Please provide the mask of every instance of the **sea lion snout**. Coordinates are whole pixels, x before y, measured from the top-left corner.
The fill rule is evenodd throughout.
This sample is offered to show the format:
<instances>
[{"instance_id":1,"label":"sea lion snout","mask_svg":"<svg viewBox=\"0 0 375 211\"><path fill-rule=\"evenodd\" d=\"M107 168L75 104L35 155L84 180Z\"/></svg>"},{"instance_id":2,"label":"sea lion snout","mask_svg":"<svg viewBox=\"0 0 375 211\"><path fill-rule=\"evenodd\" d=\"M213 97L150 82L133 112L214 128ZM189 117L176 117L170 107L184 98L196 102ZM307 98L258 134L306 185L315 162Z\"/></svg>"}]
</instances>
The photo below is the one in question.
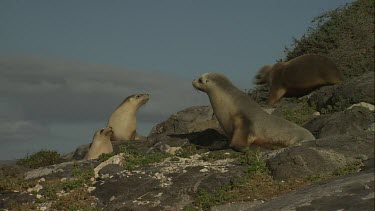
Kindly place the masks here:
<instances>
[{"instance_id":1,"label":"sea lion snout","mask_svg":"<svg viewBox=\"0 0 375 211\"><path fill-rule=\"evenodd\" d=\"M200 77L198 78L193 80L192 82L192 86L196 89L202 91L203 91L202 88L202 84L203 86L202 82L202 78Z\"/></svg>"},{"instance_id":2,"label":"sea lion snout","mask_svg":"<svg viewBox=\"0 0 375 211\"><path fill-rule=\"evenodd\" d=\"M147 102L148 102L149 98L150 100L150 95L146 93L147 94L142 94L143 99L142 102L143 104Z\"/></svg>"},{"instance_id":3,"label":"sea lion snout","mask_svg":"<svg viewBox=\"0 0 375 211\"><path fill-rule=\"evenodd\" d=\"M100 135L108 136L112 135L113 131L112 132L112 127L105 127L107 128L102 128L99 132Z\"/></svg>"}]
</instances>

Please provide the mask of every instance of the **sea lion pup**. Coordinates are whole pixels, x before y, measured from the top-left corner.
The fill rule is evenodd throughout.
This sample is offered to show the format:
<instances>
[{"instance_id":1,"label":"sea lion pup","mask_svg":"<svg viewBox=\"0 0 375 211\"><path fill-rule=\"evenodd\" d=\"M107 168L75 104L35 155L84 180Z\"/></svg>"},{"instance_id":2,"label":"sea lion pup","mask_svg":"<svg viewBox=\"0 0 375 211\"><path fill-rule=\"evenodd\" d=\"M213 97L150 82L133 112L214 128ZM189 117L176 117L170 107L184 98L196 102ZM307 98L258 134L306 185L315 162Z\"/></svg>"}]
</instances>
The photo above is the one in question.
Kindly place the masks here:
<instances>
[{"instance_id":1,"label":"sea lion pup","mask_svg":"<svg viewBox=\"0 0 375 211\"><path fill-rule=\"evenodd\" d=\"M254 143L262 145L279 144L287 146L306 140L314 140L315 138L309 131L293 123L279 117L267 113L254 101L244 92L235 87L223 74L217 73L206 73L196 79L191 84L197 89L204 92L208 95L210 101L214 112L219 122L230 142L230 147L236 150L240 151Z\"/></svg>"},{"instance_id":2,"label":"sea lion pup","mask_svg":"<svg viewBox=\"0 0 375 211\"><path fill-rule=\"evenodd\" d=\"M332 85L339 84L343 81L343 77L333 61L324 56L313 54L307 54L295 58L289 61L277 63L273 65L267 65L261 68L255 79L255 83L258 85L265 84L269 84L270 88L269 96L267 102L271 105L275 103L284 96L291 97L299 97L305 95L318 88L327 85Z\"/></svg>"},{"instance_id":3,"label":"sea lion pup","mask_svg":"<svg viewBox=\"0 0 375 211\"><path fill-rule=\"evenodd\" d=\"M111 115L108 121L107 127L112 127L113 133L112 138L111 136L111 141L123 141L136 140L141 137L136 133L136 114L137 110L149 100L149 94L136 94L127 97L115 110Z\"/></svg>"},{"instance_id":4,"label":"sea lion pup","mask_svg":"<svg viewBox=\"0 0 375 211\"><path fill-rule=\"evenodd\" d=\"M113 149L112 144L110 138L113 132L112 133L112 128L108 127L100 130L96 131L95 135L94 135L92 143L86 156L85 159L89 160L93 159L97 159L101 154L105 153L109 153L113 152Z\"/></svg>"}]
</instances>

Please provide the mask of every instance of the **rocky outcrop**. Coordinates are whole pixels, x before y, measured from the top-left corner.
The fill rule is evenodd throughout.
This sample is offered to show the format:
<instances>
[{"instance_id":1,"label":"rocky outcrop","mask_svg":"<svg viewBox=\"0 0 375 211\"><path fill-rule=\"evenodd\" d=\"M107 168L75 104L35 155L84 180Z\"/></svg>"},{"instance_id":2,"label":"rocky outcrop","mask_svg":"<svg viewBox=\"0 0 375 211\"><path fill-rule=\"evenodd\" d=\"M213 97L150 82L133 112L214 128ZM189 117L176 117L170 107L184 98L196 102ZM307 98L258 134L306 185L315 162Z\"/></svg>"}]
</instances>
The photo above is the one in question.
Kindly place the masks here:
<instances>
[{"instance_id":1,"label":"rocky outcrop","mask_svg":"<svg viewBox=\"0 0 375 211\"><path fill-rule=\"evenodd\" d=\"M339 111L332 109L328 114L316 115L315 110L308 107L307 98L288 100L283 99L273 111L273 115L291 118L313 133L317 139L304 142L294 146L276 149L261 148L259 156L250 162L248 157L238 157L245 155L228 149L228 139L224 136L210 106L201 106L188 108L173 115L165 121L155 126L148 137L142 140L127 142L113 142L114 155L104 162L81 160L87 152L89 144L80 146L76 151L64 157L68 162L33 170L23 169L15 174L22 174L27 181L33 181L32 185L25 190L18 192L8 191L0 194L0 208L8 208L13 202L34 204L36 200L47 199L52 190L57 191L50 182L61 181L58 185L59 197L70 194L71 189L78 187L84 190L86 200L93 196L96 206L105 210L175 210L197 206L194 202L202 189L211 194L220 191L220 187L226 187L241 179L248 178L249 166L264 159L263 167L267 169L267 176L275 182L266 184L273 185L296 180L306 180L310 178L331 179L272 199L267 198L249 202L238 202L214 207L210 210L327 210L352 209L354 203L363 210L373 207L374 147L374 118L373 105L365 102L370 102L371 90L366 88L373 78L369 77L370 82L349 81L341 87L325 87L313 93L308 101L320 104L320 109L326 108L330 105L338 105L335 100L350 94L349 89L358 89L366 87L365 94L358 100L353 98L344 102L363 102L354 106L346 105ZM37 204L47 211L51 207L51 204ZM320 96L326 88L332 91L330 95ZM151 160L153 155L162 155L158 161ZM349 176L334 178L338 175L351 173ZM46 185L38 182L44 178ZM135 165L133 158L139 159ZM0 189L4 185L0 179ZM244 158L248 164L244 165ZM137 151L131 155L132 150ZM13 163L16 169L20 169Z\"/></svg>"},{"instance_id":2,"label":"rocky outcrop","mask_svg":"<svg viewBox=\"0 0 375 211\"><path fill-rule=\"evenodd\" d=\"M363 107L356 106L351 109L346 110L339 112L327 115L321 115L316 117L312 120L303 125L307 129L313 133L316 138L321 138L329 136L339 135L360 132L368 130L374 122L374 113L368 109Z\"/></svg>"},{"instance_id":3,"label":"rocky outcrop","mask_svg":"<svg viewBox=\"0 0 375 211\"><path fill-rule=\"evenodd\" d=\"M295 192L289 193L269 201L261 203L261 202L253 203L255 202L246 202L223 205L211 208L212 211L242 211L249 210L253 211L274 210L335 210L373 210L374 206L374 172L364 172L356 174L333 179L328 181L321 182Z\"/></svg>"},{"instance_id":4,"label":"rocky outcrop","mask_svg":"<svg viewBox=\"0 0 375 211\"><path fill-rule=\"evenodd\" d=\"M354 78L349 81L344 82L344 84L336 86L329 86L323 87L313 93L309 99L309 103L316 106L319 112L324 109L328 109L343 110L353 104L364 102L372 104L375 104L374 99L374 72L367 72L361 76Z\"/></svg>"},{"instance_id":5,"label":"rocky outcrop","mask_svg":"<svg viewBox=\"0 0 375 211\"><path fill-rule=\"evenodd\" d=\"M374 158L374 136L373 132L363 132L361 133L357 133L333 136L329 136L324 138L319 139L302 143L298 146L293 146L285 149L281 152L267 161L267 165L270 170L272 175L275 179L282 180L293 178L308 178L306 177L322 174L328 174L342 168L360 163Z\"/></svg>"},{"instance_id":6,"label":"rocky outcrop","mask_svg":"<svg viewBox=\"0 0 375 211\"><path fill-rule=\"evenodd\" d=\"M104 177L96 186L94 193L97 198L99 198L105 210L178 210L191 203L194 195L201 188L213 190L227 183L234 178L239 178L244 175L244 167L240 166L234 164L232 159L219 160L212 162L202 161L200 155L196 155L189 158L180 158L176 160L171 158L167 159L163 162L147 166L130 171L111 166L100 171L101 176L109 174L113 176L108 178Z\"/></svg>"},{"instance_id":7,"label":"rocky outcrop","mask_svg":"<svg viewBox=\"0 0 375 211\"><path fill-rule=\"evenodd\" d=\"M185 134L204 131L205 130L214 128L220 130L219 122L217 121L212 109L210 106L197 106L195 107L191 107L181 111L175 114L170 117L165 121L155 126L150 132L149 137L157 134Z\"/></svg>"}]
</instances>

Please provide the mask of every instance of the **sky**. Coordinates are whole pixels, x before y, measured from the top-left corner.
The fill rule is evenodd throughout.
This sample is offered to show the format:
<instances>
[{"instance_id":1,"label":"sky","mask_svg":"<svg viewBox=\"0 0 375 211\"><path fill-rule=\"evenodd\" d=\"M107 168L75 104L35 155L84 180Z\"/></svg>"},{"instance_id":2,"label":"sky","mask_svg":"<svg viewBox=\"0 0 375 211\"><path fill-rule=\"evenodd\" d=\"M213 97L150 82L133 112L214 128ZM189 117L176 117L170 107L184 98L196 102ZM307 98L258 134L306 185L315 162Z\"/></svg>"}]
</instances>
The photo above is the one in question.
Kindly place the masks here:
<instances>
[{"instance_id":1,"label":"sky","mask_svg":"<svg viewBox=\"0 0 375 211\"><path fill-rule=\"evenodd\" d=\"M299 38L305 33L314 17L353 1L345 0L252 0L236 0L232 1L216 0L123 0L101 1L67 0L61 1L39 0L0 0L0 160L17 159L41 150L56 150L61 153L73 152L80 145L90 143L95 131L106 126L110 114L127 96L137 93L149 93L151 97L148 103L137 112L137 131L143 135L147 135L153 126L165 120L171 115L190 106L209 105L207 96L194 90L191 84L192 80L204 73L213 71L225 73L239 89L248 90L253 87L253 78L259 68L266 64L271 64L285 57L284 49L291 46L293 38Z\"/></svg>"}]
</instances>

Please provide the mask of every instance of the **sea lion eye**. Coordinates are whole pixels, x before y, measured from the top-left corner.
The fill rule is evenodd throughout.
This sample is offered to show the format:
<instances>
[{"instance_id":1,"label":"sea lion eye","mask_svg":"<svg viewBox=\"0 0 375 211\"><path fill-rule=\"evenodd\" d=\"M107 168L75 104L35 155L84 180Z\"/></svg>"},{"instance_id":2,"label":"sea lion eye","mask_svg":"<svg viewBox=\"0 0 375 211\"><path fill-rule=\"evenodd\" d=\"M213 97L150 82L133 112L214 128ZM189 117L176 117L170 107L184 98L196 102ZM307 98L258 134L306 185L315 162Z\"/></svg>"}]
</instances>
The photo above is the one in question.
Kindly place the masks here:
<instances>
[{"instance_id":1,"label":"sea lion eye","mask_svg":"<svg viewBox=\"0 0 375 211\"><path fill-rule=\"evenodd\" d=\"M101 135L104 130L104 128L100 130L100 133Z\"/></svg>"},{"instance_id":2,"label":"sea lion eye","mask_svg":"<svg viewBox=\"0 0 375 211\"><path fill-rule=\"evenodd\" d=\"M136 98L139 98L141 96L137 95L136 94Z\"/></svg>"},{"instance_id":3,"label":"sea lion eye","mask_svg":"<svg viewBox=\"0 0 375 211\"><path fill-rule=\"evenodd\" d=\"M202 83L202 78L199 78L198 82L201 83Z\"/></svg>"}]
</instances>

